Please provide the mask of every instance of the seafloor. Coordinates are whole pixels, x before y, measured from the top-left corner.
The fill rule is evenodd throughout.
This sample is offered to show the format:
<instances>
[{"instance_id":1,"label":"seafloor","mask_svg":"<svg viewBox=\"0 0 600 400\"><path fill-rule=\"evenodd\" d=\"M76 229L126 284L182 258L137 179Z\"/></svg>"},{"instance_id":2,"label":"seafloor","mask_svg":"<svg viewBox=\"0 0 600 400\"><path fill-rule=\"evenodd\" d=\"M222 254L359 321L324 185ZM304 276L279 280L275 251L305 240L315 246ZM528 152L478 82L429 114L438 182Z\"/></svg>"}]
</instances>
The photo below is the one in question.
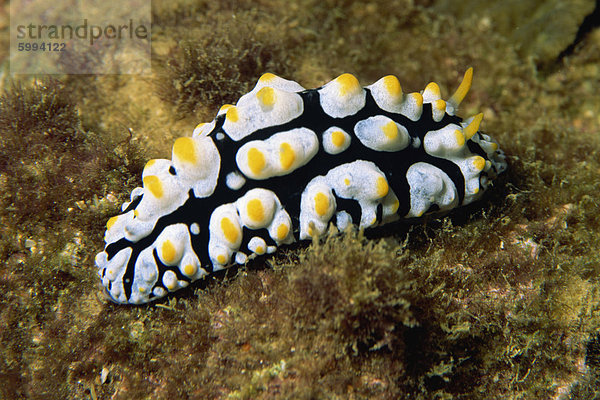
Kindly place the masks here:
<instances>
[{"instance_id":1,"label":"seafloor","mask_svg":"<svg viewBox=\"0 0 600 400\"><path fill-rule=\"evenodd\" d=\"M417 0L345 1L341 0L153 1L153 75L11 77L8 73L8 1L0 0L0 264L0 399L600 399L600 31L584 19L596 6L592 0L535 1ZM352 72L366 85L387 74L397 74L406 92L422 90L429 81L436 81L448 97L469 65L475 68L474 85L459 113L463 116L484 112L482 129L496 138L508 155L509 169L480 203L442 219L396 228L379 239L351 233L256 261L227 278L219 277L160 303L139 307L114 306L102 297L93 259L103 246L104 223L141 181L141 169L148 158L169 157L174 138L191 133L196 123L212 119L221 104L233 102L267 70L299 82L306 87L316 87L344 72Z\"/></svg>"}]
</instances>

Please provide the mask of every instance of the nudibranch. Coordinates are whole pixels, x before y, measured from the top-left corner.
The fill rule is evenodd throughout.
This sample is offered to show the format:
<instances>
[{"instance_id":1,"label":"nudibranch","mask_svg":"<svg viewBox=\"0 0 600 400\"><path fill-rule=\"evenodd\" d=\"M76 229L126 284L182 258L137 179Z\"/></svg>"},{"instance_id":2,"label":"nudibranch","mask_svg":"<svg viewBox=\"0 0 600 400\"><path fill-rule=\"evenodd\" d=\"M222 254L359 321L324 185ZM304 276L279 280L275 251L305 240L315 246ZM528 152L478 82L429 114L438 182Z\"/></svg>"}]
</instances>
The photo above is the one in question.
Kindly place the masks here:
<instances>
[{"instance_id":1,"label":"nudibranch","mask_svg":"<svg viewBox=\"0 0 600 400\"><path fill-rule=\"evenodd\" d=\"M197 125L190 137L181 137L174 142L171 159L150 160L142 171L143 186L132 190L131 200L122 205L122 214L108 219L105 237L106 247L95 259L102 285L112 301L125 304L141 304L163 297L213 272L258 256L275 252L277 247L324 234L331 223L341 230L352 224L366 229L405 218L411 221L429 213L440 213L478 200L490 184L507 166L504 154L493 139L478 130L484 114L478 114L465 120L454 114L471 86L473 71L469 67L455 93L445 102L436 83L429 83L422 92L404 94L397 77L389 75L364 88L352 74L344 74L316 89L305 89L296 82L267 73L260 78L253 90L242 96L236 105L223 105L212 122Z\"/></svg>"}]
</instances>

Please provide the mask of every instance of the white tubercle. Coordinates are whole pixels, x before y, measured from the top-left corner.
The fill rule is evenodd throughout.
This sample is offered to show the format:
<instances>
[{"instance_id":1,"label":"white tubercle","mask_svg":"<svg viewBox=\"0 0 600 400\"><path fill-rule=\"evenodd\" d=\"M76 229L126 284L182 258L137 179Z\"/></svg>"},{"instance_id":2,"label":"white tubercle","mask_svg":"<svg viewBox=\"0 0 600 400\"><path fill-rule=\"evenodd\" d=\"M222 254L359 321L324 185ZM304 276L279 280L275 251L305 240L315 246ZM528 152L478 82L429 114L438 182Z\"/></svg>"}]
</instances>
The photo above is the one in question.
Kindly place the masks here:
<instances>
[{"instance_id":1,"label":"white tubercle","mask_svg":"<svg viewBox=\"0 0 600 400\"><path fill-rule=\"evenodd\" d=\"M319 145L316 134L312 131L306 128L297 128L292 130L278 133L263 141L259 140L251 141L245 144L237 151L236 158L236 162L239 169L248 177L252 179L262 180L277 176L287 175L298 168L304 165L314 157L318 151Z\"/></svg>"},{"instance_id":2,"label":"white tubercle","mask_svg":"<svg viewBox=\"0 0 600 400\"><path fill-rule=\"evenodd\" d=\"M366 100L366 93L356 78L352 75L347 73L341 75L328 83L318 90L320 95L320 103L325 113L335 118L342 118L354 114L364 107Z\"/></svg>"}]
</instances>

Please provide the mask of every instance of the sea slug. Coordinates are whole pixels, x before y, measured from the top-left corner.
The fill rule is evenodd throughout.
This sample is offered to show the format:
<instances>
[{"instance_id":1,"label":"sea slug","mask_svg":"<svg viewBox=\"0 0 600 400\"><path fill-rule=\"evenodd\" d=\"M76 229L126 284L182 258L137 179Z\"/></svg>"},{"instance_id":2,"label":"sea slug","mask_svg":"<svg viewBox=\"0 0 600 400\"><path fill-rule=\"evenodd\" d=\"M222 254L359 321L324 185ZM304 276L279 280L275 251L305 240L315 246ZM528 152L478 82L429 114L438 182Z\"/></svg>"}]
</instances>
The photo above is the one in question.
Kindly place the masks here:
<instances>
[{"instance_id":1,"label":"sea slug","mask_svg":"<svg viewBox=\"0 0 600 400\"><path fill-rule=\"evenodd\" d=\"M493 179L507 168L504 154L493 139L479 131L482 113L464 120L454 114L471 86L473 71L469 67L457 91L446 101L441 98L439 86L432 82L420 93L404 93L397 78L389 75L364 88L352 74L344 74L318 88L306 90L296 82L267 73L260 78L254 89L240 98L236 105L223 105L212 122L198 125L190 136L175 140L171 159L149 160L142 174L143 186L132 190L131 201L122 205L122 214L109 219L105 235L106 248L95 259L101 281L109 297L116 303L140 304L155 300L186 286L212 272L266 253L273 253L278 246L324 234L330 222L341 230L353 224L367 229L403 218L411 220L429 213L441 213L477 200Z\"/></svg>"}]
</instances>

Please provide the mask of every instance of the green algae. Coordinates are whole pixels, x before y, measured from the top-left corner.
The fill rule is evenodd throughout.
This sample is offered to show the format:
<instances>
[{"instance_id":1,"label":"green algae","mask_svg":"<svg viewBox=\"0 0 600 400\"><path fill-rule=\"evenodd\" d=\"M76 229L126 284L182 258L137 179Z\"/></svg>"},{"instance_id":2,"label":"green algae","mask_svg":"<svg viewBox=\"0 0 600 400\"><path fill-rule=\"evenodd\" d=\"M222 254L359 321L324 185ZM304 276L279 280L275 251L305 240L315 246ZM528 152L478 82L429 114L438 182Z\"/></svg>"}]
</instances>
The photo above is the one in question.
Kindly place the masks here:
<instances>
[{"instance_id":1,"label":"green algae","mask_svg":"<svg viewBox=\"0 0 600 400\"><path fill-rule=\"evenodd\" d=\"M591 2L552 17L552 26L562 27L558 36L536 22L548 14L548 6L537 2L522 5L460 8L457 2L368 1L307 0L284 5L281 1L198 2L182 1L153 3L154 76L149 81L132 77L63 77L58 80L5 85L0 101L2 236L0 240L0 398L80 399L185 398L193 399L446 398L598 398L598 333L600 326L600 216L598 200L600 163L599 32L592 32L571 56L541 74L538 67L551 63L572 39ZM252 86L264 67L313 88L343 72L353 72L365 85L386 74L398 75L405 91L420 90L433 79L449 94L468 65L476 67L474 85L460 112L464 117L483 110L483 129L498 139L509 156L509 169L483 201L440 220L430 219L420 226L397 226L381 239L350 232L257 261L230 278L212 280L159 304L133 308L109 304L101 297L92 257L101 249L104 224L139 181L144 160L168 155L173 137L191 132L199 117L211 119L222 102L230 102Z\"/></svg>"}]
</instances>

